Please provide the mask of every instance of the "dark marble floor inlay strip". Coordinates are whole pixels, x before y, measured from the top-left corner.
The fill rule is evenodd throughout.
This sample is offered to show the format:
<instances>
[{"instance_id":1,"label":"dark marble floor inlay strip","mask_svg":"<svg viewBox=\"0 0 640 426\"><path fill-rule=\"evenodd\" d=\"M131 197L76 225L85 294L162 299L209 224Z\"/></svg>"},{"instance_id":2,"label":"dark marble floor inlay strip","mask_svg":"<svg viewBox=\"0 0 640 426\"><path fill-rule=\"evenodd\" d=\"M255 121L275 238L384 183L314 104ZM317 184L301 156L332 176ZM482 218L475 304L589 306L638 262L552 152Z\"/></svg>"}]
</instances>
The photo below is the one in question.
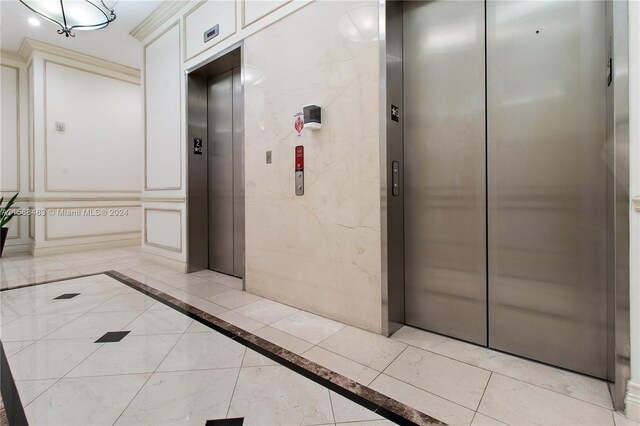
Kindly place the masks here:
<instances>
[{"instance_id":1,"label":"dark marble floor inlay strip","mask_svg":"<svg viewBox=\"0 0 640 426\"><path fill-rule=\"evenodd\" d=\"M206 421L205 426L242 426L244 422L244 418L240 417L241 418L230 418L210 420Z\"/></svg>"},{"instance_id":2,"label":"dark marble floor inlay strip","mask_svg":"<svg viewBox=\"0 0 640 426\"><path fill-rule=\"evenodd\" d=\"M71 299L79 295L81 293L65 293L67 294L63 294L54 298L54 300L64 300Z\"/></svg>"},{"instance_id":3,"label":"dark marble floor inlay strip","mask_svg":"<svg viewBox=\"0 0 640 426\"><path fill-rule=\"evenodd\" d=\"M111 331L113 332L108 332L106 333L93 343L111 343L120 342L124 337L130 333L130 331Z\"/></svg>"},{"instance_id":4,"label":"dark marble floor inlay strip","mask_svg":"<svg viewBox=\"0 0 640 426\"><path fill-rule=\"evenodd\" d=\"M434 425L446 425L442 421L421 412L413 408L363 385L257 336L159 290L142 283L116 271L106 271L105 274L127 285L205 325L284 366L370 410L381 416L399 424Z\"/></svg>"},{"instance_id":5,"label":"dark marble floor inlay strip","mask_svg":"<svg viewBox=\"0 0 640 426\"><path fill-rule=\"evenodd\" d=\"M0 341L0 375L1 379L0 390L6 418L8 425L29 425L15 384L1 340Z\"/></svg>"}]
</instances>

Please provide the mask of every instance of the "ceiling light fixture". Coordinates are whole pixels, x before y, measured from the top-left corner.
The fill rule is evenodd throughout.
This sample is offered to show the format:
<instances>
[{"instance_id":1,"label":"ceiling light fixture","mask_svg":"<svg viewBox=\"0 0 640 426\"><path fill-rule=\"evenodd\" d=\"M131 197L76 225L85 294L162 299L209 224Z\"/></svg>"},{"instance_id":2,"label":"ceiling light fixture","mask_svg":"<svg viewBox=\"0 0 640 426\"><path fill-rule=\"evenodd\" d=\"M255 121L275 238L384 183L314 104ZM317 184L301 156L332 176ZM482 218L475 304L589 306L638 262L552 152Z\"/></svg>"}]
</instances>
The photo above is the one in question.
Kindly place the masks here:
<instances>
[{"instance_id":1,"label":"ceiling light fixture","mask_svg":"<svg viewBox=\"0 0 640 426\"><path fill-rule=\"evenodd\" d=\"M113 7L107 6L103 0L19 0L29 9L46 19L60 26L57 34L63 34L67 37L75 37L74 30L95 30L104 28L110 24L116 17Z\"/></svg>"},{"instance_id":2,"label":"ceiling light fixture","mask_svg":"<svg viewBox=\"0 0 640 426\"><path fill-rule=\"evenodd\" d=\"M28 23L33 26L38 26L40 25L40 21L37 18L31 17L28 19Z\"/></svg>"}]
</instances>

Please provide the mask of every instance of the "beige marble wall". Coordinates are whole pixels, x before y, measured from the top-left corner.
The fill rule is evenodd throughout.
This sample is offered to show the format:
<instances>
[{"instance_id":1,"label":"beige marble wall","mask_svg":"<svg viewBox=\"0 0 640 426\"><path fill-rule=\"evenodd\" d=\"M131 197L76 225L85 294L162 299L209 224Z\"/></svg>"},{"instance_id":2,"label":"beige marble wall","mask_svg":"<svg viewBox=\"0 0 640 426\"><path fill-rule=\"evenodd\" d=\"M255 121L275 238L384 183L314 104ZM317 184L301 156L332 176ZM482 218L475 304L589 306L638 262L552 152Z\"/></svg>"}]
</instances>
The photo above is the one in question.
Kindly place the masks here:
<instances>
[{"instance_id":1,"label":"beige marble wall","mask_svg":"<svg viewBox=\"0 0 640 426\"><path fill-rule=\"evenodd\" d=\"M377 1L317 1L246 39L244 55L245 71L246 287L248 291L369 330L379 332L381 323L379 145L379 88L377 27ZM305 129L301 137L295 136L293 116L306 104L322 104L323 129L315 131ZM294 148L298 144L305 148L305 195L297 197L294 192ZM266 150L273 151L273 164L265 164Z\"/></svg>"}]
</instances>

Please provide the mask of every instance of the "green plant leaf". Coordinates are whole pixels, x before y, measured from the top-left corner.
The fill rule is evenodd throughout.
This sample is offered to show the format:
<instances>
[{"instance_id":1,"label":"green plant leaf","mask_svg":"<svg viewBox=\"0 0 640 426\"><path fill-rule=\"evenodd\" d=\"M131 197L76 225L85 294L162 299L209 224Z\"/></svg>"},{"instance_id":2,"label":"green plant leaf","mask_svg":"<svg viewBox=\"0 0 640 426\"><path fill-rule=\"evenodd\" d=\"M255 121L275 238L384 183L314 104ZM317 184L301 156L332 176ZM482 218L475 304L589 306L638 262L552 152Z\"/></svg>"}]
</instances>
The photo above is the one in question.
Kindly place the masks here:
<instances>
[{"instance_id":1,"label":"green plant leaf","mask_svg":"<svg viewBox=\"0 0 640 426\"><path fill-rule=\"evenodd\" d=\"M1 228L11 220L15 214L16 213L11 213L9 214L4 216L0 221L0 228Z\"/></svg>"},{"instance_id":2,"label":"green plant leaf","mask_svg":"<svg viewBox=\"0 0 640 426\"><path fill-rule=\"evenodd\" d=\"M7 219L7 212L9 209L13 204L19 193L16 193L7 203L4 207L0 209L0 222L3 225L9 221L14 215L15 214L11 214ZM1 200L0 198L0 206L2 201L5 198L3 196Z\"/></svg>"}]
</instances>

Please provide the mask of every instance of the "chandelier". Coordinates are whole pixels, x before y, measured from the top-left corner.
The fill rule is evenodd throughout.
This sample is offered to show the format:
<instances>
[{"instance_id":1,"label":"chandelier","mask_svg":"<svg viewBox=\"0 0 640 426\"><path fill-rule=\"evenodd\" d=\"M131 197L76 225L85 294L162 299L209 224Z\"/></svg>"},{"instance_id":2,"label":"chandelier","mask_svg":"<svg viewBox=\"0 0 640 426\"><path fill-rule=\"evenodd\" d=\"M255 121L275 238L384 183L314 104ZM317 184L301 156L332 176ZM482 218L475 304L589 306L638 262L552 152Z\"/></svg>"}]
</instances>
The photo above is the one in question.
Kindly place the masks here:
<instances>
[{"instance_id":1,"label":"chandelier","mask_svg":"<svg viewBox=\"0 0 640 426\"><path fill-rule=\"evenodd\" d=\"M103 0L19 0L29 9L46 19L60 26L60 29L57 30L58 34L63 34L67 37L75 37L74 30L94 30L101 29L109 25L109 23L115 20L116 16L112 6L108 7Z\"/></svg>"}]
</instances>

